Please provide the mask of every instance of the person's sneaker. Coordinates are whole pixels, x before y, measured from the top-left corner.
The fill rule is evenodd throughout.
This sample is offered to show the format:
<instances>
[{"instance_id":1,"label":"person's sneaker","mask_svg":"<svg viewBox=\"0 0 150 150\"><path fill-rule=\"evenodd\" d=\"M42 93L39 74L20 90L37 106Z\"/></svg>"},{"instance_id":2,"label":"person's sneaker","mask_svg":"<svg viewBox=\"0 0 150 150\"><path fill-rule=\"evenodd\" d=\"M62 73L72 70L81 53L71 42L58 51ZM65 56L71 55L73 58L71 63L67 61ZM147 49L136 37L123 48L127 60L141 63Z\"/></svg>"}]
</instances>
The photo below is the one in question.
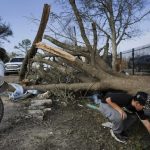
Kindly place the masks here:
<instances>
[{"instance_id":1,"label":"person's sneaker","mask_svg":"<svg viewBox=\"0 0 150 150\"><path fill-rule=\"evenodd\" d=\"M109 122L105 122L101 124L105 129L105 127L108 128L112 129L113 125L113 123Z\"/></svg>"},{"instance_id":2,"label":"person's sneaker","mask_svg":"<svg viewBox=\"0 0 150 150\"><path fill-rule=\"evenodd\" d=\"M114 133L112 129L110 131L112 137L117 141L121 143L122 143L126 144L127 142L125 137L120 134L118 134Z\"/></svg>"}]
</instances>

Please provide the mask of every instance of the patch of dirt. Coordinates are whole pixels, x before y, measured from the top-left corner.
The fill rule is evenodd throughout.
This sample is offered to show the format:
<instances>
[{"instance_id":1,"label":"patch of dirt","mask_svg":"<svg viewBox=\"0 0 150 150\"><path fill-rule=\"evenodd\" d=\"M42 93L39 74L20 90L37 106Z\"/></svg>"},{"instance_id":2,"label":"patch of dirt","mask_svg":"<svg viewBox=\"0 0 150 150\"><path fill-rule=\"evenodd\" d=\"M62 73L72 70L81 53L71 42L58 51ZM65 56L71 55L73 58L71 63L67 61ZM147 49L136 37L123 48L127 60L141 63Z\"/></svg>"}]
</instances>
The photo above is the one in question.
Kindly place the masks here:
<instances>
[{"instance_id":1,"label":"patch of dirt","mask_svg":"<svg viewBox=\"0 0 150 150\"><path fill-rule=\"evenodd\" d=\"M18 74L14 74L12 75L8 75L4 77L4 79L6 82L10 82L17 83L19 82L19 78Z\"/></svg>"},{"instance_id":2,"label":"patch of dirt","mask_svg":"<svg viewBox=\"0 0 150 150\"><path fill-rule=\"evenodd\" d=\"M0 125L0 149L7 150L119 150L133 150L137 149L141 150L143 149L148 150L150 147L145 145L146 140L142 140L143 135L147 135L147 132L141 124L141 123L136 124L130 132L130 136L129 140L127 144L121 144L115 141L111 136L108 128L103 128L100 124L106 121L103 116L98 112L85 107L82 107L76 104L71 106L71 104L66 107L53 108L51 112L45 121L40 121L33 118L28 117L23 103L14 103L6 99L3 99L4 103L5 109L4 117ZM149 141L146 142L149 143Z\"/></svg>"},{"instance_id":3,"label":"patch of dirt","mask_svg":"<svg viewBox=\"0 0 150 150\"><path fill-rule=\"evenodd\" d=\"M32 118L28 118L26 113L22 104L9 102L10 101L5 100L5 115L3 120L0 126L0 149L7 150L50 150L70 150L74 149L81 150L101 150L99 149L109 150L113 149L114 150L124 150L143 149L140 139L141 139L141 135L139 133L139 128L142 128L144 134L145 133L144 129L140 124L134 129L135 131L131 134L127 145L118 143L110 136L109 129L101 127L102 122L106 121L100 113L84 107L80 107L76 105L75 107L69 106L62 108L57 109L52 111L52 112L48 117L46 121L40 121Z\"/></svg>"}]
</instances>

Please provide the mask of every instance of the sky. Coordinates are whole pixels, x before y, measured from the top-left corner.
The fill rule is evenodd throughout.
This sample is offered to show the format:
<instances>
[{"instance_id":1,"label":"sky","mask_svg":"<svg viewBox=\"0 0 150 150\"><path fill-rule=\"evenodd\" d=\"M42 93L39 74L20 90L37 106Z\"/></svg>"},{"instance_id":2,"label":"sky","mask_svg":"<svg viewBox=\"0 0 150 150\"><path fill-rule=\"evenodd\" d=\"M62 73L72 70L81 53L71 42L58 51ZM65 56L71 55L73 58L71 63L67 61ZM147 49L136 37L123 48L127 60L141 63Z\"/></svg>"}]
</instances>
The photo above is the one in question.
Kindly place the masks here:
<instances>
[{"instance_id":1,"label":"sky","mask_svg":"<svg viewBox=\"0 0 150 150\"><path fill-rule=\"evenodd\" d=\"M9 24L13 32L13 36L8 38L8 40L11 42L6 42L2 45L8 52L12 51L16 51L16 49L14 49L14 46L18 45L18 43L25 39L29 39L32 41L33 41L38 29L39 25L38 25L34 23L33 22L31 18L35 18L40 20L41 18L42 13L43 9L45 3L49 4L52 6L53 4L53 7L51 7L52 11L55 7L54 8L53 2L54 4L55 0L0 0L0 15L5 22L7 23L5 24Z\"/></svg>"},{"instance_id":2,"label":"sky","mask_svg":"<svg viewBox=\"0 0 150 150\"><path fill-rule=\"evenodd\" d=\"M13 51L15 52L14 46L18 45L18 43L25 39L29 39L33 41L38 29L38 25L35 24L31 19L31 17L40 19L42 14L44 4L46 3L51 5L51 10L54 11L59 11L58 4L57 6L56 0L0 0L0 15L5 22L9 24L13 32L13 37L9 37L8 40L11 42L6 42L1 46L3 47L9 52ZM138 37L130 39L130 40L123 41L119 47L119 51L123 51L145 45L150 44L150 21L144 21L138 26L141 28L142 32Z\"/></svg>"}]
</instances>

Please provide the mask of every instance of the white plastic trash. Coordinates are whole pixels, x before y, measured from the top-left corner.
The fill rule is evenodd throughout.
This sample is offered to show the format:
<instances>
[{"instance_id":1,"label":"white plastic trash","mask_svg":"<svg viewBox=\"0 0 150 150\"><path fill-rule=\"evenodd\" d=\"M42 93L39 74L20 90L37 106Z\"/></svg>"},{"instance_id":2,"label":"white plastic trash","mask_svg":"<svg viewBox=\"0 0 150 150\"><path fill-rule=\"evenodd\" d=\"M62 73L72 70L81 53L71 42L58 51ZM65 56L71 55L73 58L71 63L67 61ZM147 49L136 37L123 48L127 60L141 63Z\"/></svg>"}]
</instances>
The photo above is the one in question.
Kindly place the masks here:
<instances>
[{"instance_id":1,"label":"white plastic trash","mask_svg":"<svg viewBox=\"0 0 150 150\"><path fill-rule=\"evenodd\" d=\"M18 84L14 83L10 83L8 84L15 88L15 91L14 92L10 92L9 94L9 98L10 100L14 100L22 96L24 92L24 90L22 86Z\"/></svg>"},{"instance_id":2,"label":"white plastic trash","mask_svg":"<svg viewBox=\"0 0 150 150\"><path fill-rule=\"evenodd\" d=\"M28 90L26 91L35 95L39 94L38 93L38 90Z\"/></svg>"}]
</instances>

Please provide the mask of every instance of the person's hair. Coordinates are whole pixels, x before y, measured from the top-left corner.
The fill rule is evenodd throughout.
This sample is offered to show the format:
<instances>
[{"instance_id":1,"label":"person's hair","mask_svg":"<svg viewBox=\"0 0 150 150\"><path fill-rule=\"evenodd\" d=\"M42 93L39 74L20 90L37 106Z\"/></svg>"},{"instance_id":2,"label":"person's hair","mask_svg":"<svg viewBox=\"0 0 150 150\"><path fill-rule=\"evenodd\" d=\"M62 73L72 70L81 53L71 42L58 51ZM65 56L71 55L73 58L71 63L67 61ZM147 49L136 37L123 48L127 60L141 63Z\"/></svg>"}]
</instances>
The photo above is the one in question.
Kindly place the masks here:
<instances>
[{"instance_id":1,"label":"person's hair","mask_svg":"<svg viewBox=\"0 0 150 150\"><path fill-rule=\"evenodd\" d=\"M0 47L0 58L4 63L9 61L9 56L7 54L5 49Z\"/></svg>"},{"instance_id":2,"label":"person's hair","mask_svg":"<svg viewBox=\"0 0 150 150\"><path fill-rule=\"evenodd\" d=\"M134 97L134 100L139 102L140 104L144 106L145 105L148 98L148 94L144 92L139 91L139 93L138 91Z\"/></svg>"}]
</instances>

